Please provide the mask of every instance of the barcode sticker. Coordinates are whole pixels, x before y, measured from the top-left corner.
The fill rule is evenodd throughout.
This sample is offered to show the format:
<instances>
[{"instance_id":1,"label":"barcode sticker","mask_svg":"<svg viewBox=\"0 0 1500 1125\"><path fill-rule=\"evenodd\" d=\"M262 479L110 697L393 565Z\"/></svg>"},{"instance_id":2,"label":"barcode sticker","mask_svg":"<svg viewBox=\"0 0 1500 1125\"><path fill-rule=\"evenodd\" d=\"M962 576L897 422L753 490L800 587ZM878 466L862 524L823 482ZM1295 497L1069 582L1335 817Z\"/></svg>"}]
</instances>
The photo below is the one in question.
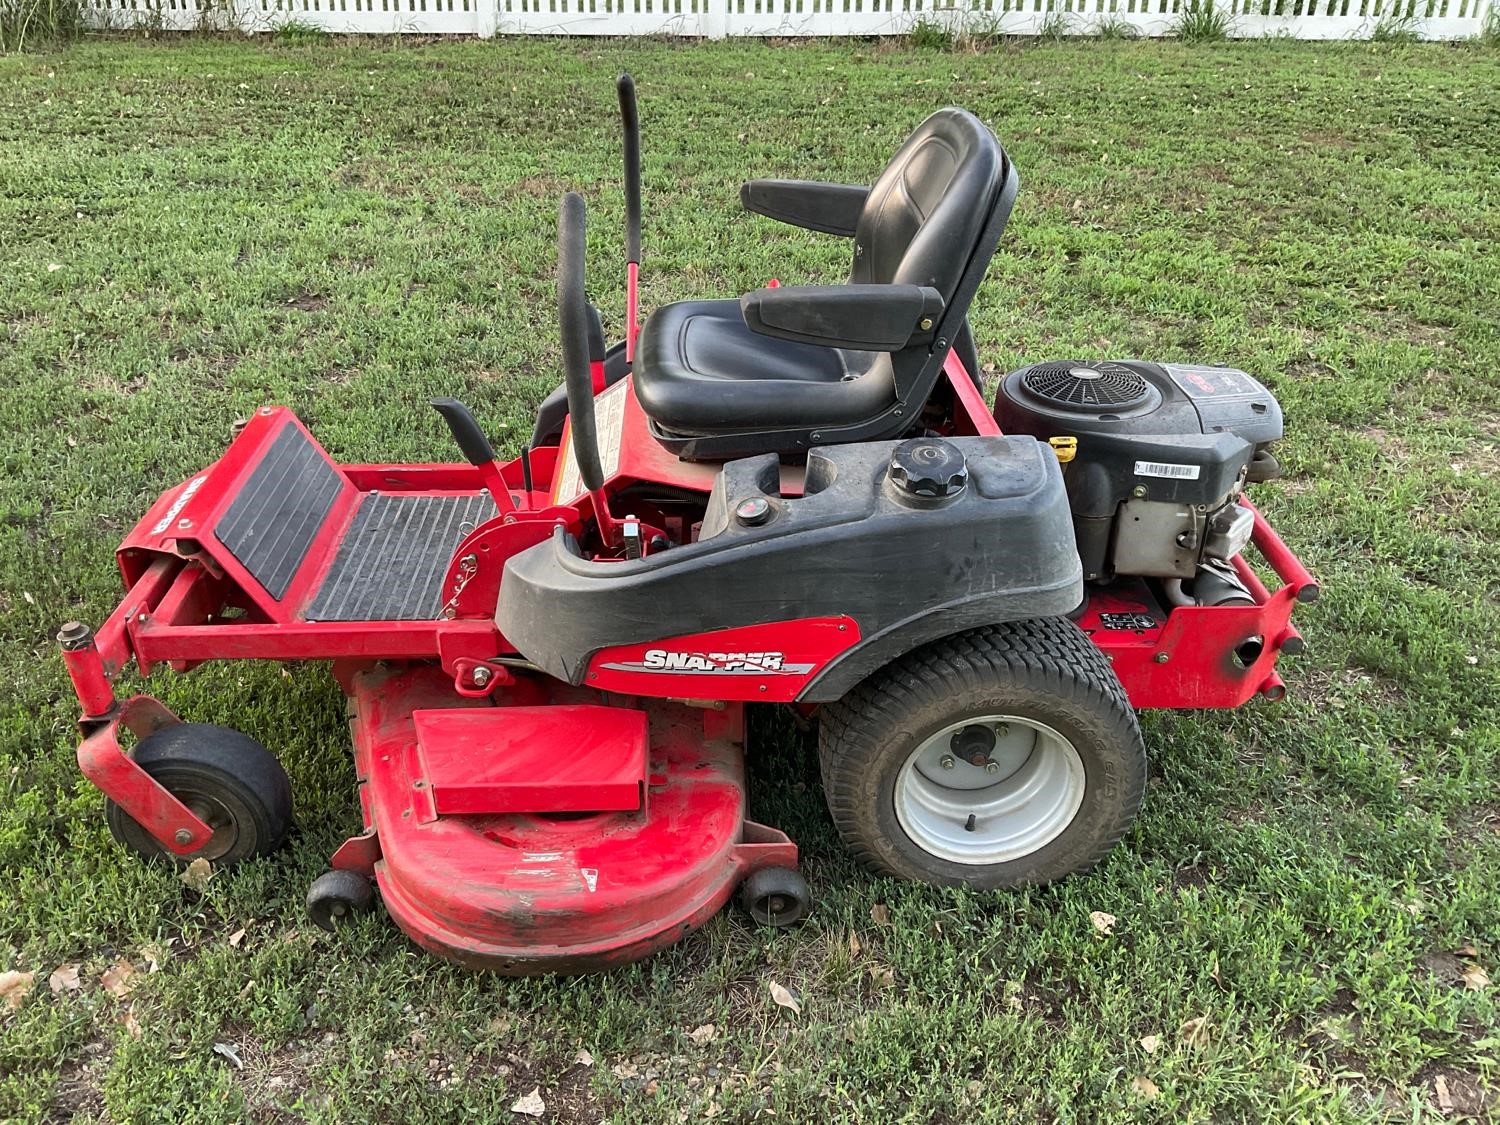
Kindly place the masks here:
<instances>
[{"instance_id":1,"label":"barcode sticker","mask_svg":"<svg viewBox=\"0 0 1500 1125\"><path fill-rule=\"evenodd\" d=\"M1190 480L1198 480L1201 466L1193 465L1137 460L1134 466L1134 474L1139 477L1151 477Z\"/></svg>"}]
</instances>

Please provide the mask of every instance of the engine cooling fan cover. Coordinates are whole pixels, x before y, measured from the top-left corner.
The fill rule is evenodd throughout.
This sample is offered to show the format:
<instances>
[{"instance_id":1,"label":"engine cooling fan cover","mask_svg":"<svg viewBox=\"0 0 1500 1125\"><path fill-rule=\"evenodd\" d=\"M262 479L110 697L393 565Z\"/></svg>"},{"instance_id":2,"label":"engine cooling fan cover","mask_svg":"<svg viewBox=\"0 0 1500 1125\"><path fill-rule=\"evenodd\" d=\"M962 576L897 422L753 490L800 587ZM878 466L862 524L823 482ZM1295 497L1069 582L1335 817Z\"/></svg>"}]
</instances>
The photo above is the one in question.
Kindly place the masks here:
<instances>
[{"instance_id":1,"label":"engine cooling fan cover","mask_svg":"<svg viewBox=\"0 0 1500 1125\"><path fill-rule=\"evenodd\" d=\"M1151 396L1150 385L1142 375L1123 364L1111 361L1055 361L1035 365L1023 373L1020 384L1036 399L1061 407L1092 412L1128 410L1143 405Z\"/></svg>"}]
</instances>

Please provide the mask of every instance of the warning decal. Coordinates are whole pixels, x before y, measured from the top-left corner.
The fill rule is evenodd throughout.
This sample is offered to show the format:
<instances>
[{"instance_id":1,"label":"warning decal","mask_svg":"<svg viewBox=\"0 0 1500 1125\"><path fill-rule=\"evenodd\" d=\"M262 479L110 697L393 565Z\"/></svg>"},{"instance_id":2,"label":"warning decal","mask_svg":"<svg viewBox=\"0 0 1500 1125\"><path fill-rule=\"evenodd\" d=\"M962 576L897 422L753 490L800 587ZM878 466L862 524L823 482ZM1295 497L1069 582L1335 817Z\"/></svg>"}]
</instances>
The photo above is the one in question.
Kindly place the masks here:
<instances>
[{"instance_id":1,"label":"warning decal","mask_svg":"<svg viewBox=\"0 0 1500 1125\"><path fill-rule=\"evenodd\" d=\"M594 403L600 462L605 480L615 475L619 468L625 410L627 380L620 379L595 398ZM560 504L573 503L586 492L572 446L570 427L563 450L563 458L554 495L554 502Z\"/></svg>"}]
</instances>

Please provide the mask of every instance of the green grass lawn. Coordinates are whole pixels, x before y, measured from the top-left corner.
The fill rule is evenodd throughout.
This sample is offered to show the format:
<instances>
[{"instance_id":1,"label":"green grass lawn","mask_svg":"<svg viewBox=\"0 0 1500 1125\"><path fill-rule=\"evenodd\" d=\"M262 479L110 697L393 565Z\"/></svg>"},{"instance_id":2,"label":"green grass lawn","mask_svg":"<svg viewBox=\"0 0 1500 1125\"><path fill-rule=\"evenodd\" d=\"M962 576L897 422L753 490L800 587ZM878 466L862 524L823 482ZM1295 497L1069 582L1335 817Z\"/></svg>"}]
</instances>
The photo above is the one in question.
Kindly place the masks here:
<instances>
[{"instance_id":1,"label":"green grass lawn","mask_svg":"<svg viewBox=\"0 0 1500 1125\"><path fill-rule=\"evenodd\" d=\"M400 45L129 39L0 60L0 970L36 974L0 1002L0 1119L515 1121L511 1103L538 1087L550 1121L1147 1119L1410 1120L1500 1113L1500 1004L1500 845L1500 52L1473 46L1068 42L946 53L867 43L478 42ZM76 707L50 637L64 619L101 620L117 599L113 546L155 495L219 454L234 418L267 401L292 405L339 460L454 459L431 394L463 397L513 453L540 396L559 380L553 272L557 196L575 186L590 200L593 289L615 333L624 307L612 76L628 67L641 84L646 151L645 304L840 274L849 247L738 212L737 183L756 174L867 181L914 123L946 102L972 107L994 127L1021 169L1021 199L973 316L987 375L1042 358L1115 356L1232 362L1270 383L1287 409L1286 479L1258 491L1262 506L1324 583L1324 599L1299 613L1309 652L1284 666L1290 697L1231 713L1145 715L1153 778L1139 825L1095 873L1031 893L979 894L894 883L855 867L829 825L808 740L762 715L751 811L799 838L819 907L797 932L761 933L732 911L650 962L595 978L512 980L461 971L416 952L381 914L331 937L304 920L304 887L358 821L342 700L325 668L227 665L153 677L151 689L185 717L243 728L279 753L294 778L298 832L286 852L212 880L201 893L124 855L105 832L101 798L74 766ZM773 981L801 996L800 1016L773 1003ZM1089 912L1117 917L1105 936Z\"/></svg>"}]
</instances>

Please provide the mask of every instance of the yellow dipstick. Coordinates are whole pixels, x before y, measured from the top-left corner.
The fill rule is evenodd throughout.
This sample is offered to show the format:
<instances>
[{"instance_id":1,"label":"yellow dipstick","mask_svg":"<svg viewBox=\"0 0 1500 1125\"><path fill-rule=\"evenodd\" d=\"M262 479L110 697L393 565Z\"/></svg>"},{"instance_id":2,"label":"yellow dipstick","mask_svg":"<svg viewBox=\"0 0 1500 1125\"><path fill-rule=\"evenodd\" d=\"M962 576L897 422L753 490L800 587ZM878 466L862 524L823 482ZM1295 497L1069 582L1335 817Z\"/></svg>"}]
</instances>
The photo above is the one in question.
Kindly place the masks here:
<instances>
[{"instance_id":1,"label":"yellow dipstick","mask_svg":"<svg viewBox=\"0 0 1500 1125\"><path fill-rule=\"evenodd\" d=\"M1077 451L1077 438L1073 436L1054 436L1048 439L1048 443L1053 450L1061 464L1067 464L1073 460Z\"/></svg>"}]
</instances>

